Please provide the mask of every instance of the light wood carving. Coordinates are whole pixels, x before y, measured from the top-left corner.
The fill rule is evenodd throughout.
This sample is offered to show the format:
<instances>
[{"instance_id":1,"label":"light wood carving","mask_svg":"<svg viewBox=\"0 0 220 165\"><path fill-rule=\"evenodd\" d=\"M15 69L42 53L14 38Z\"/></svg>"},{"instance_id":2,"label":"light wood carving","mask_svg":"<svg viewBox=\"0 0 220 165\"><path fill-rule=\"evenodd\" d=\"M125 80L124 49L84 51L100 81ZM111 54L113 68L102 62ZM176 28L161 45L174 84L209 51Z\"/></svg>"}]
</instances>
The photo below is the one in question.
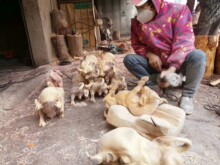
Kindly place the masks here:
<instances>
[{"instance_id":1,"label":"light wood carving","mask_svg":"<svg viewBox=\"0 0 220 165\"><path fill-rule=\"evenodd\" d=\"M35 99L35 110L39 112L40 119L39 122L39 126L43 126L42 127L46 126L46 123L44 119L44 115L47 115L47 117L51 118L51 119L57 115L60 117L64 117L64 89L59 87L48 87L44 89L39 96L38 99Z\"/></svg>"},{"instance_id":2,"label":"light wood carving","mask_svg":"<svg viewBox=\"0 0 220 165\"><path fill-rule=\"evenodd\" d=\"M151 141L139 135L134 129L125 127L121 127L111 131L107 133L98 140L98 153L93 156L89 156L93 164L99 164L118 165L122 164L131 165L183 165L184 161L180 153L189 150L192 144L190 140L183 138L177 137L173 137L165 136L159 137ZM180 145L176 145L176 143L181 143Z\"/></svg>"},{"instance_id":3,"label":"light wood carving","mask_svg":"<svg viewBox=\"0 0 220 165\"><path fill-rule=\"evenodd\" d=\"M105 104L107 105L113 105L115 104L111 104L112 96L113 98L114 96L117 101L117 105L122 105L128 108L131 113L136 116L142 115L145 114L151 114L156 110L159 105L163 103L167 103L167 100L159 97L157 93L149 88L150 87L145 86L145 84L148 80L150 78L146 77L143 77L138 83L138 85L132 90L131 91L125 90L119 92L115 95L113 96L112 93L109 93L104 100ZM112 91L114 91L115 88L114 87ZM107 99L110 98L110 100ZM110 106L106 107L108 108Z\"/></svg>"}]
</instances>

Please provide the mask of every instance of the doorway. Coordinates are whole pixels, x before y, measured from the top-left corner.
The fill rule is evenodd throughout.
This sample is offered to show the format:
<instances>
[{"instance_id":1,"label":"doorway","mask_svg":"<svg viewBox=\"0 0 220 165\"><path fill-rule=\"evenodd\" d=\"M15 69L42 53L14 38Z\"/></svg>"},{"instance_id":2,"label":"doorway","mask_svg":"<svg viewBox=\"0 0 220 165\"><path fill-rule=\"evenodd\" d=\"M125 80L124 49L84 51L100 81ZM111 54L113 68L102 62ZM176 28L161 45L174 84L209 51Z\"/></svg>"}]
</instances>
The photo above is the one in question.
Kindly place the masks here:
<instances>
[{"instance_id":1,"label":"doorway","mask_svg":"<svg viewBox=\"0 0 220 165\"><path fill-rule=\"evenodd\" d=\"M0 11L0 69L9 69L13 68L14 69L24 67L30 67L34 66L34 64L31 57L32 57L30 49L24 21L23 16L23 7L22 9L20 0L1 0Z\"/></svg>"}]
</instances>

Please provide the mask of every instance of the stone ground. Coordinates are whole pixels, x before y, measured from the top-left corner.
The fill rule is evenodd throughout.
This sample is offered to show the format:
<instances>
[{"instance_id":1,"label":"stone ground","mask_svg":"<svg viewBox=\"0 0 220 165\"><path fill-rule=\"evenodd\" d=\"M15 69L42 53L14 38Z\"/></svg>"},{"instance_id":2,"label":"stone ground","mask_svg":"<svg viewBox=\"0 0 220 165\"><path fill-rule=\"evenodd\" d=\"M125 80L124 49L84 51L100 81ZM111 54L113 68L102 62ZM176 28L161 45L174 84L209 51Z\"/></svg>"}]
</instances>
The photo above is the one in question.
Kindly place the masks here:
<instances>
[{"instance_id":1,"label":"stone ground","mask_svg":"<svg viewBox=\"0 0 220 165\"><path fill-rule=\"evenodd\" d=\"M86 153L92 154L96 153L96 145L94 141L113 128L113 127L106 123L103 114L104 106L101 98L98 98L96 103L88 103L87 106L79 108L71 107L70 102L70 97L71 79L77 79L76 68L80 62L75 62L70 65L64 66L56 66L48 65L34 69L30 69L22 71L11 70L0 72L0 84L4 84L11 80L14 82L36 77L32 79L19 83L14 83L6 89L0 85L0 164L3 165L61 165L91 165ZM195 110L193 114L186 117L185 125L179 136L189 138L193 143L192 148L187 152L183 154L186 165L220 165L220 117L213 111L206 111L203 106L207 104L220 104L220 89L217 87L212 87L205 85L201 85L195 98ZM64 81L65 97L65 118L49 120L47 125L44 129L38 126L38 115L34 109L34 100L40 93L45 86L44 77L44 73L51 68L60 69L66 76L63 77ZM122 62L124 55L116 55L117 61L117 65L124 73L128 81L134 78L125 69ZM180 90L173 90L175 95L180 96ZM177 103L171 101L171 104L176 105Z\"/></svg>"}]
</instances>

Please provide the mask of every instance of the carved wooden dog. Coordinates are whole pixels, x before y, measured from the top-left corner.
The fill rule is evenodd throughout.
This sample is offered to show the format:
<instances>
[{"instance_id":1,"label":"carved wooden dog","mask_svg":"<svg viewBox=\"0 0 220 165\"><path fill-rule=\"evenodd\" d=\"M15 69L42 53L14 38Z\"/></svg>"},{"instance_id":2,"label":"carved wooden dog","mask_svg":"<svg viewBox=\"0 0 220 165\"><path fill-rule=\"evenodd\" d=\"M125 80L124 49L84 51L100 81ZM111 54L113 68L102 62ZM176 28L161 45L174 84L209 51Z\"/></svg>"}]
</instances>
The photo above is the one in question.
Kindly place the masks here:
<instances>
[{"instance_id":1,"label":"carved wooden dog","mask_svg":"<svg viewBox=\"0 0 220 165\"><path fill-rule=\"evenodd\" d=\"M105 96L108 92L109 87L108 86L105 82L104 78L100 78L98 79L94 82L89 83L91 84L86 85L87 89L88 87L89 89L91 100L92 102L96 102L95 97L95 95L97 92L100 97L103 93Z\"/></svg>"},{"instance_id":2,"label":"carved wooden dog","mask_svg":"<svg viewBox=\"0 0 220 165\"><path fill-rule=\"evenodd\" d=\"M128 108L131 113L136 116L142 115L145 114L151 114L156 110L159 105L163 103L167 103L167 100L159 97L156 92L150 89L149 87L145 86L144 86L148 79L148 77L143 77L138 83L138 84L134 89L130 91L126 90L121 91L114 96L117 101L118 106L119 105L122 105ZM106 98L110 98L108 95L104 99L105 102L108 102L108 99ZM106 103L109 105L112 103L108 103ZM113 100L112 99L109 101L111 102Z\"/></svg>"},{"instance_id":3,"label":"carved wooden dog","mask_svg":"<svg viewBox=\"0 0 220 165\"><path fill-rule=\"evenodd\" d=\"M81 84L78 86L73 86L71 90L71 105L76 106L75 99L77 96L79 99L83 99L81 98L83 97L87 98L85 99L89 98L89 86L87 86L83 83L79 83Z\"/></svg>"},{"instance_id":4,"label":"carved wooden dog","mask_svg":"<svg viewBox=\"0 0 220 165\"><path fill-rule=\"evenodd\" d=\"M90 157L92 163L97 165L102 163L105 164L112 164L117 165L121 164L132 165L183 165L183 159L180 154L181 153L188 150L191 146L191 141L185 138L173 137L165 136L159 137L151 141L139 135L134 129L125 127L121 127L111 131L107 133L102 137L98 141L98 153L95 155ZM178 146L174 146L177 142L182 144Z\"/></svg>"},{"instance_id":5,"label":"carved wooden dog","mask_svg":"<svg viewBox=\"0 0 220 165\"><path fill-rule=\"evenodd\" d=\"M64 92L63 88L57 87L48 87L44 89L39 96L38 99L35 99L35 108L39 113L40 118L39 122L39 126L45 127L46 123L44 119L44 115L45 115L51 119L57 115L60 117L64 117Z\"/></svg>"}]
</instances>

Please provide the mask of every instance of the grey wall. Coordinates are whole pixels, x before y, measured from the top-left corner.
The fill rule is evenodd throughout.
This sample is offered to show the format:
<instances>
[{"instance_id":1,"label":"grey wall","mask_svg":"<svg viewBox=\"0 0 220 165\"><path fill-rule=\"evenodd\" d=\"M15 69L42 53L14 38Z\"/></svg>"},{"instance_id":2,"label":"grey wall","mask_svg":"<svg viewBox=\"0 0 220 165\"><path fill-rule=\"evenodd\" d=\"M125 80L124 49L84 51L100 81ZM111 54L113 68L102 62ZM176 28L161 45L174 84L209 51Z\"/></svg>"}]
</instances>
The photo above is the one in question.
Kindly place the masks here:
<instances>
[{"instance_id":1,"label":"grey wall","mask_svg":"<svg viewBox=\"0 0 220 165\"><path fill-rule=\"evenodd\" d=\"M136 10L134 6L129 3L131 1L129 0L95 0L95 4L97 9L100 16L101 17L107 17L113 20L113 30L118 30L120 31L122 36L129 36L130 34L130 19L134 17Z\"/></svg>"},{"instance_id":2,"label":"grey wall","mask_svg":"<svg viewBox=\"0 0 220 165\"><path fill-rule=\"evenodd\" d=\"M27 26L28 33L30 41L31 51L32 49L33 59L34 61L36 66L38 66L46 64L51 62L55 60L54 52L52 46L50 37L51 37L52 32L50 16L50 12L52 8L51 4L51 0L22 0L22 2L24 10L24 14ZM57 5L54 6L57 8ZM56 0L53 1L56 2Z\"/></svg>"}]
</instances>

